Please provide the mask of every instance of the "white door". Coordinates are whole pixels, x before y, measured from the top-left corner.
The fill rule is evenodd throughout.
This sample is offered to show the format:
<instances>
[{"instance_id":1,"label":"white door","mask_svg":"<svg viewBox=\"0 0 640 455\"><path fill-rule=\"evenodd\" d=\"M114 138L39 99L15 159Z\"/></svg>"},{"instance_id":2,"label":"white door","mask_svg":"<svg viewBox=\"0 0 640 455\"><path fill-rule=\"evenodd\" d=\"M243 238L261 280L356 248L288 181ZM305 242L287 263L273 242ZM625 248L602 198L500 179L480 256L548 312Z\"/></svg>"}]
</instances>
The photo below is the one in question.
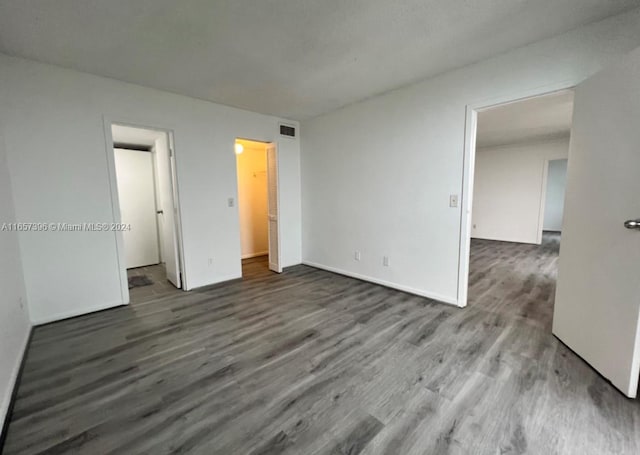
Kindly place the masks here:
<instances>
[{"instance_id":1,"label":"white door","mask_svg":"<svg viewBox=\"0 0 640 455\"><path fill-rule=\"evenodd\" d=\"M175 200L173 171L174 167L173 162L173 157L170 148L169 139L167 134L163 134L161 138L157 140L155 147L157 171L157 180L159 192L160 208L160 212L158 216L162 226L162 236L161 240L167 278L177 288L181 288L181 281L179 261L176 207Z\"/></svg>"},{"instance_id":2,"label":"white door","mask_svg":"<svg viewBox=\"0 0 640 455\"><path fill-rule=\"evenodd\" d=\"M130 226L130 230L123 230L125 253L126 268L133 268L160 263L159 252L153 165L153 158L150 152L125 149L114 149L118 193L122 223Z\"/></svg>"},{"instance_id":3,"label":"white door","mask_svg":"<svg viewBox=\"0 0 640 455\"><path fill-rule=\"evenodd\" d=\"M563 228L553 326L553 333L626 395L634 398L637 392L640 360L639 352L640 268L640 230L628 229L622 224L628 219L640 219L640 48L618 64L601 72L579 85L576 91L574 117L569 158Z\"/></svg>"},{"instance_id":4,"label":"white door","mask_svg":"<svg viewBox=\"0 0 640 455\"><path fill-rule=\"evenodd\" d=\"M268 226L269 248L269 269L275 272L282 273L282 268L280 263L279 234L279 212L278 189L278 166L276 145L272 143L267 145L267 165L268 187Z\"/></svg>"}]
</instances>

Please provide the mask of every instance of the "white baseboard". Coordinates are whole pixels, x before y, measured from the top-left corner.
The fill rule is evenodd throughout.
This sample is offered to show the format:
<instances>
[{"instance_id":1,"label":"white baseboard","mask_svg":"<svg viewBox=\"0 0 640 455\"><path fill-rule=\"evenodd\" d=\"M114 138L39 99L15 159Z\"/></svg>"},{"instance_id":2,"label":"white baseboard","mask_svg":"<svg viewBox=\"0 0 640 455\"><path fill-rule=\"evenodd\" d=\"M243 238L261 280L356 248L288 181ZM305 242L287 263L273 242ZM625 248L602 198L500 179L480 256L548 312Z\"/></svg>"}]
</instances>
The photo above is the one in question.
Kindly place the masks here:
<instances>
[{"instance_id":1,"label":"white baseboard","mask_svg":"<svg viewBox=\"0 0 640 455\"><path fill-rule=\"evenodd\" d=\"M434 300L451 305L459 306L457 299L422 290L371 277L316 263L309 261L303 261L302 264L346 276L358 279L380 285L405 292Z\"/></svg>"},{"instance_id":2,"label":"white baseboard","mask_svg":"<svg viewBox=\"0 0 640 455\"><path fill-rule=\"evenodd\" d=\"M535 245L540 245L542 242L537 240L533 241L529 241L520 239L512 239L496 238L488 236L481 236L473 235L470 237L471 239L486 240L499 242L512 243L528 244Z\"/></svg>"},{"instance_id":3,"label":"white baseboard","mask_svg":"<svg viewBox=\"0 0 640 455\"><path fill-rule=\"evenodd\" d=\"M10 386L2 400L0 411L0 432L3 428L3 424L8 417L7 414L10 406L14 391L18 384L17 383L18 378L23 361L26 355L32 327L30 327L26 332L22 345L21 352L12 368L9 382ZM0 443L2 440L2 434L0 434ZM0 451L3 449L0 445Z\"/></svg>"},{"instance_id":4,"label":"white baseboard","mask_svg":"<svg viewBox=\"0 0 640 455\"><path fill-rule=\"evenodd\" d=\"M264 252L251 253L245 254L240 257L243 259L247 259L262 256L266 256L270 252L266 251L262 251Z\"/></svg>"},{"instance_id":5,"label":"white baseboard","mask_svg":"<svg viewBox=\"0 0 640 455\"><path fill-rule=\"evenodd\" d=\"M80 309L76 309L69 311L46 316L41 318L33 318L31 322L35 326L46 324L48 323L83 315L111 308L127 305L128 304L121 301L110 302Z\"/></svg>"},{"instance_id":6,"label":"white baseboard","mask_svg":"<svg viewBox=\"0 0 640 455\"><path fill-rule=\"evenodd\" d=\"M216 279L214 282L204 283L201 284L199 283L194 286L189 288L188 291L195 290L201 288L218 284L242 278L242 277L241 273L240 275L235 274L233 275L223 276Z\"/></svg>"}]
</instances>

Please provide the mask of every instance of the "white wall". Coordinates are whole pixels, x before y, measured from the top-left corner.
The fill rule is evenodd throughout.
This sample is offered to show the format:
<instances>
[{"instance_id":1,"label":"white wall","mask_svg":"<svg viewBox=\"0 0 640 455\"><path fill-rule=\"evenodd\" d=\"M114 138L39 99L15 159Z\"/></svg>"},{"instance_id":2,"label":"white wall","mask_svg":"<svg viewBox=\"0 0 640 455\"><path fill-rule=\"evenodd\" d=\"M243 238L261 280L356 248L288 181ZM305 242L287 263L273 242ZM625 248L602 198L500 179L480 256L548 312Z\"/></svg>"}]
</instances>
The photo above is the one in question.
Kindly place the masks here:
<instances>
[{"instance_id":1,"label":"white wall","mask_svg":"<svg viewBox=\"0 0 640 455\"><path fill-rule=\"evenodd\" d=\"M547 178L547 183L543 229L550 231L561 231L564 208L564 200L566 184L567 168L568 160L562 159L560 160L554 160L549 162Z\"/></svg>"},{"instance_id":2,"label":"white wall","mask_svg":"<svg viewBox=\"0 0 640 455\"><path fill-rule=\"evenodd\" d=\"M568 157L569 136L562 139L539 141L485 148L478 148L476 152L472 218L472 237L485 239L527 243L540 243L546 191L545 172L546 160L555 160Z\"/></svg>"},{"instance_id":3,"label":"white wall","mask_svg":"<svg viewBox=\"0 0 640 455\"><path fill-rule=\"evenodd\" d=\"M26 344L30 328L25 287L23 277L18 236L16 232L1 229L5 223L15 223L15 218L10 176L7 167L3 134L0 130L0 288L1 292L0 297L0 429L5 419L13 389Z\"/></svg>"},{"instance_id":4,"label":"white wall","mask_svg":"<svg viewBox=\"0 0 640 455\"><path fill-rule=\"evenodd\" d=\"M307 263L382 282L449 302L457 301L461 208L449 208L449 194L461 194L465 129L465 105L490 105L492 100L506 97L516 99L552 86L575 84L640 44L640 10L636 10L496 57L344 108L338 111L304 122L302 126L303 236L303 260ZM390 267L382 267L382 255L390 255ZM361 250L362 260L358 262L353 259L354 250Z\"/></svg>"},{"instance_id":5,"label":"white wall","mask_svg":"<svg viewBox=\"0 0 640 455\"><path fill-rule=\"evenodd\" d=\"M268 253L269 249L268 243L267 174L267 166L266 145L251 146L245 145L244 152L237 156L238 190L238 206L240 217L240 229L242 257L248 258Z\"/></svg>"},{"instance_id":6,"label":"white wall","mask_svg":"<svg viewBox=\"0 0 640 455\"><path fill-rule=\"evenodd\" d=\"M115 220L110 193L104 120L170 129L174 134L183 234L186 287L193 288L241 276L240 245L237 207L228 208L227 199L238 195L233 147L236 136L278 142L281 194L282 259L285 266L300 263L301 255L299 141L277 136L279 119L52 66L0 55L0 121L5 124L8 163L13 178L16 215L20 221L67 222L109 222ZM40 323L112 306L122 303L115 237L113 233L84 232L26 233L20 236L27 292L33 321Z\"/></svg>"}]
</instances>

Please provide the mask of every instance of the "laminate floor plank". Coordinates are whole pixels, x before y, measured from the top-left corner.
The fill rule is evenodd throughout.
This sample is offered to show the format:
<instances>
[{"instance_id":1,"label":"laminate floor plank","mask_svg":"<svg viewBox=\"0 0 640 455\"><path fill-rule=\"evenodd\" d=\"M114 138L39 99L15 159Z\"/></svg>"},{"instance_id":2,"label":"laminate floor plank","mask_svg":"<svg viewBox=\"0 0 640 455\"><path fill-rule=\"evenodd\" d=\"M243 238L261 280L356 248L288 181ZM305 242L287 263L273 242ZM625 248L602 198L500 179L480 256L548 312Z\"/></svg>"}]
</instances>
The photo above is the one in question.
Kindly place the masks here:
<instances>
[{"instance_id":1,"label":"laminate floor plank","mask_svg":"<svg viewBox=\"0 0 640 455\"><path fill-rule=\"evenodd\" d=\"M640 404L626 398L551 334L559 235L545 234L542 246L480 240L472 240L468 307L463 309L306 266L296 266L279 275L269 271L264 257L243 261L244 278L188 292L178 291L165 281L162 266L145 267L129 273L150 276L154 285L131 289L132 304L35 328L4 447L5 454L170 454L497 454L640 454Z\"/></svg>"}]
</instances>

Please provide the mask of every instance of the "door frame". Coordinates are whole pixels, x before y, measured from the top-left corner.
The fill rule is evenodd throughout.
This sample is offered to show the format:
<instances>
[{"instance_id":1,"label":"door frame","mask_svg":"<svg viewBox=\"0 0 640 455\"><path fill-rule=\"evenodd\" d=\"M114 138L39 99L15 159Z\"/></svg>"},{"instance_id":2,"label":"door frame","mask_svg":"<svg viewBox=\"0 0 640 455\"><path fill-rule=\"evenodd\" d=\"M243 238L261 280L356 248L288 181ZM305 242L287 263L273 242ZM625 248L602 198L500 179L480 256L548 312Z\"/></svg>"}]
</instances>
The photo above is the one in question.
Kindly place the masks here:
<instances>
[{"instance_id":1,"label":"door frame","mask_svg":"<svg viewBox=\"0 0 640 455\"><path fill-rule=\"evenodd\" d=\"M237 136L234 140L231 150L234 150L235 144L237 140L241 140L255 142L263 144L266 146L271 145L275 146L276 166L276 173L277 177L276 186L276 202L278 209L278 226L276 240L277 238L278 257L280 272L281 273L283 269L281 262L281 254L282 248L280 222L281 221L280 210L281 191L280 184L280 166L279 145L277 140L262 140ZM235 156L236 174L236 211L238 222L238 233L240 233L241 224L239 206L240 204L238 196L238 182L239 184L238 174L237 155ZM267 171L267 212L269 207L268 186L268 168ZM270 232L269 221L267 216L267 227L269 239L271 234ZM267 256L269 256L271 252L270 243L268 239L268 247ZM240 244L240 259L242 263L242 247ZM267 155L267 151L265 149L265 156ZM241 242L240 235L238 240Z\"/></svg>"},{"instance_id":2,"label":"door frame","mask_svg":"<svg viewBox=\"0 0 640 455\"><path fill-rule=\"evenodd\" d=\"M470 258L470 249L472 218L473 191L475 168L477 125L478 113L496 107L530 99L560 93L574 89L576 85L574 80L560 82L523 91L517 94L511 94L489 98L465 105L465 112L464 145L463 156L462 183L460 203L461 210L459 245L457 306L462 308L467 306L468 301L469 264Z\"/></svg>"},{"instance_id":3,"label":"door frame","mask_svg":"<svg viewBox=\"0 0 640 455\"><path fill-rule=\"evenodd\" d=\"M172 165L170 159L172 185L176 183L173 189L174 205L176 209L175 218L176 238L182 289L186 291L189 290L184 264L184 249L182 231L182 218L179 191L177 164L174 133L172 129L155 126L150 126L134 121L111 118L103 115L103 124L105 139L105 150L107 158L107 165L113 222L117 224L121 223L121 219L115 163L114 146L111 126L117 125L162 132L167 134L169 147L172 151L174 159ZM113 232L117 255L117 272L120 278L122 304L130 304L130 298L126 265L123 232L114 230Z\"/></svg>"}]
</instances>

